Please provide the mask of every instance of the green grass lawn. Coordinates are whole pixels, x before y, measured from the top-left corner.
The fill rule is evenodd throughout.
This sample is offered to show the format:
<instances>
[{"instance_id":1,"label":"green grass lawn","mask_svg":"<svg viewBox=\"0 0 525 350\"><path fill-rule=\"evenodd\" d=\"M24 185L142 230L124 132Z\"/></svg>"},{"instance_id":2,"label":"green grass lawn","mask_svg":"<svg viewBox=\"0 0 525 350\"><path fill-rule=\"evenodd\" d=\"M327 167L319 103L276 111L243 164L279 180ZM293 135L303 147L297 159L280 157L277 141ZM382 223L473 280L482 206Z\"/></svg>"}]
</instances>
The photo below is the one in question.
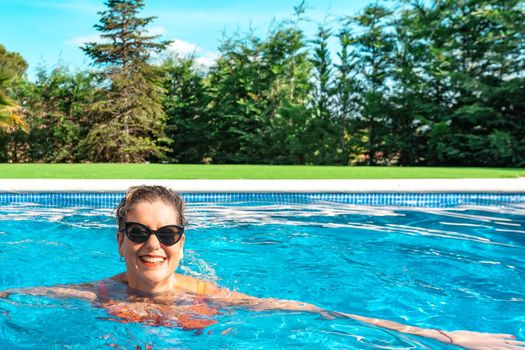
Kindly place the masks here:
<instances>
[{"instance_id":1,"label":"green grass lawn","mask_svg":"<svg viewBox=\"0 0 525 350\"><path fill-rule=\"evenodd\" d=\"M428 178L508 178L525 176L525 169L504 168L422 167L350 167L328 166L286 166L264 165L216 165L154 164L0 164L0 179L14 178L21 179L40 178L61 179L395 179Z\"/></svg>"}]
</instances>

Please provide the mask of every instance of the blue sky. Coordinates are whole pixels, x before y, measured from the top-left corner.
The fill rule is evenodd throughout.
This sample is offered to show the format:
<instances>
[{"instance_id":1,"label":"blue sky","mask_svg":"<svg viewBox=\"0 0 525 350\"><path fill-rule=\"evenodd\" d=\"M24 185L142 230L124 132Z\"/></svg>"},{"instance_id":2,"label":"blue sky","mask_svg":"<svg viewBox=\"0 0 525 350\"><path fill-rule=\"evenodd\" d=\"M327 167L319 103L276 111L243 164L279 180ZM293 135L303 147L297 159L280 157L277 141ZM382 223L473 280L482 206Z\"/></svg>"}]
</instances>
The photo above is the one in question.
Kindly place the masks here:
<instances>
[{"instance_id":1,"label":"blue sky","mask_svg":"<svg viewBox=\"0 0 525 350\"><path fill-rule=\"evenodd\" d=\"M28 71L30 78L34 77L35 69L38 65L52 67L61 62L75 68L86 68L91 62L78 47L84 42L96 39L97 31L92 27L100 20L97 12L105 9L103 0L0 0L0 42L10 51L19 52L28 62L30 66ZM300 4L298 0L151 0L147 1L142 15L158 17L149 28L154 34L162 34L162 39L175 41L170 50L178 53L187 54L194 51L204 65L214 58L223 33L230 34L236 31L245 31L252 27L263 37L273 20L291 18L294 6ZM342 16L355 14L371 0L307 0L307 15L314 23L302 26L308 34L314 34L316 23L324 21L329 15L329 20Z\"/></svg>"}]
</instances>

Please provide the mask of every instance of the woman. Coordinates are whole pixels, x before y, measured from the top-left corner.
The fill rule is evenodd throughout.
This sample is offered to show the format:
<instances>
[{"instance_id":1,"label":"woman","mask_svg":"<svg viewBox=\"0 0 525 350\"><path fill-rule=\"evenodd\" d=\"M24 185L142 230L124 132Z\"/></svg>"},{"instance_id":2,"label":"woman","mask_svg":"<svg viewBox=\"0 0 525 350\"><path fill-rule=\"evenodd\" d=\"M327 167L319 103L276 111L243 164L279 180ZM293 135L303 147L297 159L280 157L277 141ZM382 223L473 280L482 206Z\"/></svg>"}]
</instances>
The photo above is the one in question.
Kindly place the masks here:
<instances>
[{"instance_id":1,"label":"woman","mask_svg":"<svg viewBox=\"0 0 525 350\"><path fill-rule=\"evenodd\" d=\"M318 314L327 319L340 318L350 318L381 327L401 332L430 338L469 349L525 349L525 342L517 341L514 336L507 334L494 334L463 331L446 331L414 327L391 321L325 310L314 305L295 301L269 298L259 298L217 287L212 283L192 277L179 274L175 272L182 258L185 239L184 232L184 205L180 196L172 190L159 186L138 186L130 188L116 210L118 225L117 239L118 249L121 259L126 265L126 271L110 278L96 283L88 284L9 290L2 293L4 299L11 293L21 293L59 297L71 297L88 299L96 305L106 309L113 320L121 322L140 322L153 325L176 326L200 332L206 327L218 322L212 317L220 312L216 307L238 306L256 310L284 310L309 312Z\"/></svg>"}]
</instances>

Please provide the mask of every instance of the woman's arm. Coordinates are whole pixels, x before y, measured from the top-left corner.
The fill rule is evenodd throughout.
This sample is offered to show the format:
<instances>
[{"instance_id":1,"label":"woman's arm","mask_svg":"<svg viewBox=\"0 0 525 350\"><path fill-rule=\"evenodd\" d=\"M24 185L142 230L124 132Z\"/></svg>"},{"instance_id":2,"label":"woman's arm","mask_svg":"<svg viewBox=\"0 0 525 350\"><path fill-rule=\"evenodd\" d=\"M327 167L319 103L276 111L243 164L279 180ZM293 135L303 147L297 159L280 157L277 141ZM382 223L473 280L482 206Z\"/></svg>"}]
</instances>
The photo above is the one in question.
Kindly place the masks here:
<instances>
[{"instance_id":1,"label":"woman's arm","mask_svg":"<svg viewBox=\"0 0 525 350\"><path fill-rule=\"evenodd\" d=\"M297 301L271 298L259 298L222 288L219 288L210 283L206 283L205 295L210 301L227 306L238 306L258 311L271 310L298 311L316 313L333 318L327 314L325 310L314 305Z\"/></svg>"},{"instance_id":2,"label":"woman's arm","mask_svg":"<svg viewBox=\"0 0 525 350\"><path fill-rule=\"evenodd\" d=\"M445 331L437 329L422 328L403 324L392 321L374 318L366 317L358 315L336 312L328 312L335 317L351 318L366 323L393 330L404 333L416 335L434 339L444 343L452 344L458 346L468 349L475 350L486 350L497 349L514 350L525 349L525 342L515 340L515 336L508 334L501 334L474 332L461 330L455 331Z\"/></svg>"},{"instance_id":3,"label":"woman's arm","mask_svg":"<svg viewBox=\"0 0 525 350\"><path fill-rule=\"evenodd\" d=\"M0 291L0 298L8 298L12 294L22 294L60 298L73 298L84 299L92 301L97 299L96 288L91 284L79 284L75 285L60 285L49 287L16 288Z\"/></svg>"},{"instance_id":4,"label":"woman's arm","mask_svg":"<svg viewBox=\"0 0 525 350\"><path fill-rule=\"evenodd\" d=\"M327 319L340 318L349 318L380 327L393 330L400 332L434 339L444 343L451 344L472 350L490 350L494 349L515 350L525 349L525 342L517 341L513 335L509 334L497 334L466 331L461 330L457 331L445 331L437 329L430 329L406 325L392 321L345 313L329 311L318 307L314 305L290 300L285 300L270 298L258 298L225 289L219 288L211 284L207 284L206 295L210 300L224 305L245 307L255 310L277 310L302 311L316 313Z\"/></svg>"}]
</instances>

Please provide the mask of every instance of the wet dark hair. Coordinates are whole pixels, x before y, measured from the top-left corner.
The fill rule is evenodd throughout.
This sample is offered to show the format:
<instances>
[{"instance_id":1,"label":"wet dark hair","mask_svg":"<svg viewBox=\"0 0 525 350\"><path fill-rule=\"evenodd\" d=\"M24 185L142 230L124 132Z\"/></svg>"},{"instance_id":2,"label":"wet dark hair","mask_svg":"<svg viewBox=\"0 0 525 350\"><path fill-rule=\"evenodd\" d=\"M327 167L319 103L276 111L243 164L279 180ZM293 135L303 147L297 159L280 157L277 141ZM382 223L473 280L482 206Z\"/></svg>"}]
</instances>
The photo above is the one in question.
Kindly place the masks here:
<instances>
[{"instance_id":1,"label":"wet dark hair","mask_svg":"<svg viewBox=\"0 0 525 350\"><path fill-rule=\"evenodd\" d=\"M173 207L177 214L177 218L180 224L185 225L186 221L184 215L184 211L185 205L180 195L176 192L164 186L155 186L142 185L138 186L134 186L129 188L116 209L116 215L119 233L123 230L126 217L129 211L139 202L149 202L151 203L160 200Z\"/></svg>"}]
</instances>

